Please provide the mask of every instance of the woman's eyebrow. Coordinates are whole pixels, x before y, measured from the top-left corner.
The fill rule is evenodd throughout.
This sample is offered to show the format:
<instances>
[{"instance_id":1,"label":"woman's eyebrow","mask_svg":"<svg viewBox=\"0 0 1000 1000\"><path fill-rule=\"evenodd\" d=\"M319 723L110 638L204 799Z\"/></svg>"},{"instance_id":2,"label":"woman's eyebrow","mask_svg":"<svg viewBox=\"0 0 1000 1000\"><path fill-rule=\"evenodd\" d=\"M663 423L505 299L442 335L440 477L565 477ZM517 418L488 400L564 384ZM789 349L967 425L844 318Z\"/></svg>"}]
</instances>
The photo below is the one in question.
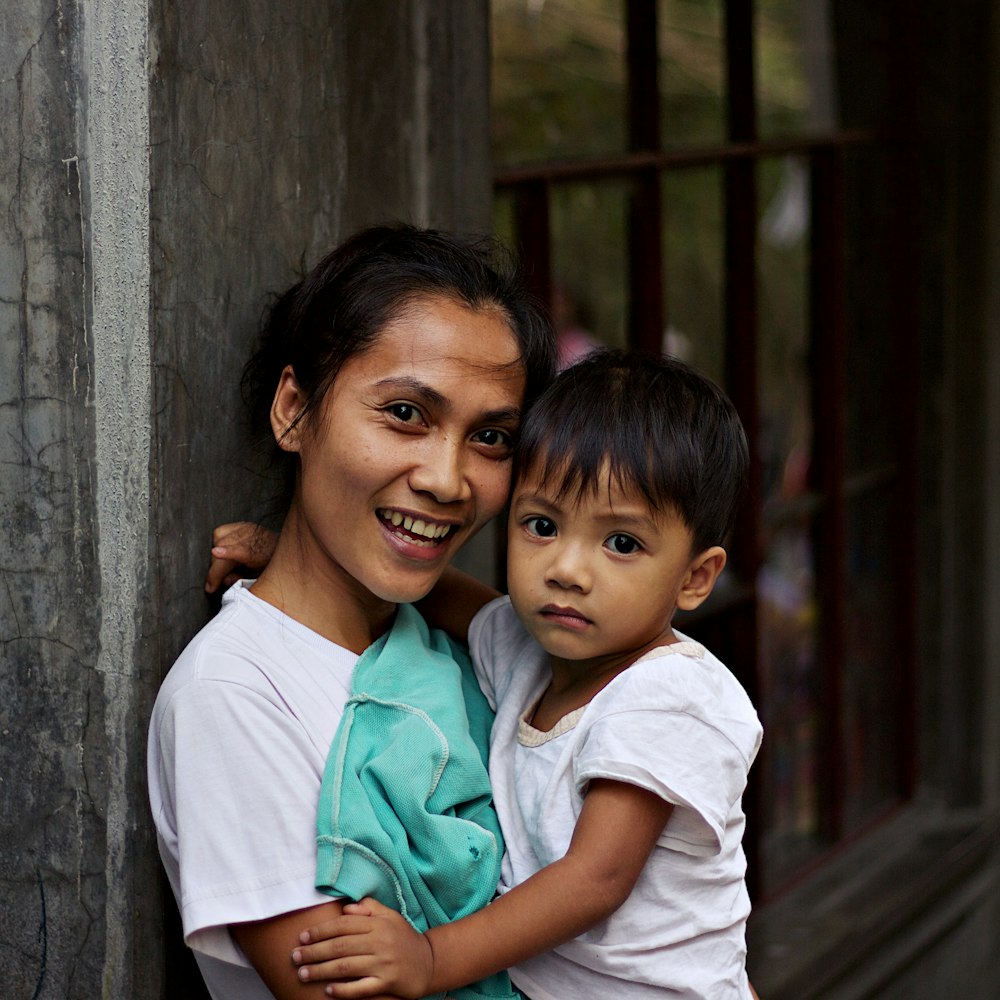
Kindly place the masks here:
<instances>
[{"instance_id":1,"label":"woman's eyebrow","mask_svg":"<svg viewBox=\"0 0 1000 1000\"><path fill-rule=\"evenodd\" d=\"M451 400L436 389L419 379L409 376L398 376L380 380L374 383L374 388L379 390L388 389L405 393L433 407L447 409L451 408ZM484 412L479 419L486 422L509 423L519 423L521 415L520 407L510 406Z\"/></svg>"},{"instance_id":2,"label":"woman's eyebrow","mask_svg":"<svg viewBox=\"0 0 1000 1000\"><path fill-rule=\"evenodd\" d=\"M426 383L413 377L405 376L397 376L380 380L373 384L375 389L390 389L394 391L400 391L418 397L429 404L439 406L447 406L450 402L443 394Z\"/></svg>"},{"instance_id":3,"label":"woman's eyebrow","mask_svg":"<svg viewBox=\"0 0 1000 1000\"><path fill-rule=\"evenodd\" d=\"M521 416L521 412L519 408L515 407L506 407L484 412L481 416L481 420L485 422L506 424L507 423L519 423Z\"/></svg>"}]
</instances>

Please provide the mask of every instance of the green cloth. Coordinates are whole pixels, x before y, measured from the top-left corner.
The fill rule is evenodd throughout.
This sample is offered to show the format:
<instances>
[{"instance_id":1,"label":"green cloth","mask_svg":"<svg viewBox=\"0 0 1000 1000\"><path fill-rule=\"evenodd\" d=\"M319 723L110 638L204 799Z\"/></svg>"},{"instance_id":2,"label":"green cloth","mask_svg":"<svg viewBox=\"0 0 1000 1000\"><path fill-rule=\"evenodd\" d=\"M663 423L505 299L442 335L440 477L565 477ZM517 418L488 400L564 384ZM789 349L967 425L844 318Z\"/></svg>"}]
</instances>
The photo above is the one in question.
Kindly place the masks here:
<instances>
[{"instance_id":1,"label":"green cloth","mask_svg":"<svg viewBox=\"0 0 1000 1000\"><path fill-rule=\"evenodd\" d=\"M503 846L486 767L492 713L476 681L467 652L438 630L431 631L412 605L400 605L392 628L361 655L353 672L351 693L327 760L319 802L317 888L330 894L357 900L369 895L398 911L419 931L473 913L492 900L498 883ZM449 996L465 999L518 997L504 972L471 986L449 991Z\"/></svg>"}]
</instances>

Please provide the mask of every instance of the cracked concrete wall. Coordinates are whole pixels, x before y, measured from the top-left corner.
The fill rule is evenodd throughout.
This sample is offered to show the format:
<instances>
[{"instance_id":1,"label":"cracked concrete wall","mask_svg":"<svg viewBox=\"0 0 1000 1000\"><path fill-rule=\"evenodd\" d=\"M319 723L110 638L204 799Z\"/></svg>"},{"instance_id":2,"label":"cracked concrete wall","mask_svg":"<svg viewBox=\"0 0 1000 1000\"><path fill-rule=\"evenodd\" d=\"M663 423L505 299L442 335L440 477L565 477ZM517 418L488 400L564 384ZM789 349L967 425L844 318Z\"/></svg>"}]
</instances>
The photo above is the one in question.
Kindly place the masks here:
<instances>
[{"instance_id":1,"label":"cracked concrete wall","mask_svg":"<svg viewBox=\"0 0 1000 1000\"><path fill-rule=\"evenodd\" d=\"M211 610L200 588L211 526L256 512L266 484L242 427L237 381L266 298L292 281L300 269L360 224L397 218L461 229L486 229L489 219L487 3L467 0L302 0L291 5L249 0L177 5L169 0L19 0L0 9L0 982L12 999L181 996L167 969L162 881L146 807L144 773L146 720L160 677Z\"/></svg>"}]
</instances>

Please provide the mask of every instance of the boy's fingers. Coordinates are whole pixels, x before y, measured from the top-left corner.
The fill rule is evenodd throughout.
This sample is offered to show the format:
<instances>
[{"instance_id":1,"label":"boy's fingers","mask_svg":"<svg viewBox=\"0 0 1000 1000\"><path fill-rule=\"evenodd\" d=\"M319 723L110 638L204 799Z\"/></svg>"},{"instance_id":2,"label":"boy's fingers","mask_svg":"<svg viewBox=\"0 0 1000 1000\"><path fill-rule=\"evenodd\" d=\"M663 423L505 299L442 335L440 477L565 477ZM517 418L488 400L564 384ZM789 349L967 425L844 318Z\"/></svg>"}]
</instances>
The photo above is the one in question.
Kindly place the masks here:
<instances>
[{"instance_id":1,"label":"boy's fingers","mask_svg":"<svg viewBox=\"0 0 1000 1000\"><path fill-rule=\"evenodd\" d=\"M257 526L252 522L240 521L242 522L232 522L219 525L213 529L212 542L214 546L243 543Z\"/></svg>"},{"instance_id":2,"label":"boy's fingers","mask_svg":"<svg viewBox=\"0 0 1000 1000\"><path fill-rule=\"evenodd\" d=\"M355 903L345 904L343 912L355 915L363 915L371 917L376 917L382 915L386 915L399 916L398 911L386 906L372 897L366 897Z\"/></svg>"},{"instance_id":3,"label":"boy's fingers","mask_svg":"<svg viewBox=\"0 0 1000 1000\"><path fill-rule=\"evenodd\" d=\"M338 991L332 993L327 989L328 995L343 997L373 997L382 995L386 987L384 980L372 974L372 966L370 955L360 957L344 957L310 966L301 966L297 971L299 981L313 983L331 980L327 985ZM345 991L340 988L349 987Z\"/></svg>"},{"instance_id":4,"label":"boy's fingers","mask_svg":"<svg viewBox=\"0 0 1000 1000\"><path fill-rule=\"evenodd\" d=\"M210 563L205 582L205 591L212 594L219 589L228 587L243 577L257 575L269 562L277 542L277 534L253 522L234 522L221 525L214 529Z\"/></svg>"},{"instance_id":5,"label":"boy's fingers","mask_svg":"<svg viewBox=\"0 0 1000 1000\"><path fill-rule=\"evenodd\" d=\"M205 592L214 593L221 586L225 588L230 586L241 577L235 570L241 564L231 559L223 559L213 556L205 579Z\"/></svg>"},{"instance_id":6,"label":"boy's fingers","mask_svg":"<svg viewBox=\"0 0 1000 1000\"><path fill-rule=\"evenodd\" d=\"M300 944L293 952L293 961L304 962L329 959L335 956L366 954L372 949L364 941L372 929L371 917L346 915L302 931L299 936Z\"/></svg>"},{"instance_id":7,"label":"boy's fingers","mask_svg":"<svg viewBox=\"0 0 1000 1000\"><path fill-rule=\"evenodd\" d=\"M383 984L369 975L371 969L364 966L364 959L342 958L331 961L309 966L303 966L298 969L298 978L304 982L314 982L326 980L362 980L368 983L370 988L382 989Z\"/></svg>"},{"instance_id":8,"label":"boy's fingers","mask_svg":"<svg viewBox=\"0 0 1000 1000\"><path fill-rule=\"evenodd\" d=\"M329 983L325 989L326 995L344 1000L354 1000L354 998L369 998L369 1000L397 1000L399 998L383 993L382 984L376 979L368 977L348 982Z\"/></svg>"},{"instance_id":9,"label":"boy's fingers","mask_svg":"<svg viewBox=\"0 0 1000 1000\"><path fill-rule=\"evenodd\" d=\"M277 537L276 533L255 522L237 522L218 526L213 531L212 545L213 551L224 549L223 555L244 561L250 566L266 563L272 553Z\"/></svg>"},{"instance_id":10,"label":"boy's fingers","mask_svg":"<svg viewBox=\"0 0 1000 1000\"><path fill-rule=\"evenodd\" d=\"M382 904L370 897L366 897L355 903L344 904L344 913L367 916L369 917L374 916L376 912L375 908L381 906Z\"/></svg>"}]
</instances>

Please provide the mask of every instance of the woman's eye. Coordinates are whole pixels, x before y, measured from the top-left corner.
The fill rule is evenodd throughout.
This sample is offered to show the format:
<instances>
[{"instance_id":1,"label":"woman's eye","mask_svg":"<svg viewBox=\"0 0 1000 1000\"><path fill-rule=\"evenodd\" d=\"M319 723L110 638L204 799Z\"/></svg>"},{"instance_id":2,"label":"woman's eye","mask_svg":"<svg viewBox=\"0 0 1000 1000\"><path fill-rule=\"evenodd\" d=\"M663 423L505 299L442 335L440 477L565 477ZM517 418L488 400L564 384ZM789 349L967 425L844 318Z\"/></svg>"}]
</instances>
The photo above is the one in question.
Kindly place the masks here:
<instances>
[{"instance_id":1,"label":"woman's eye","mask_svg":"<svg viewBox=\"0 0 1000 1000\"><path fill-rule=\"evenodd\" d=\"M473 440L492 449L499 448L509 449L512 445L512 437L508 432L495 428L488 428L477 432L473 437Z\"/></svg>"},{"instance_id":2,"label":"woman's eye","mask_svg":"<svg viewBox=\"0 0 1000 1000\"><path fill-rule=\"evenodd\" d=\"M538 516L529 518L524 522L526 528L529 533L540 537L552 537L556 535L556 526L554 522L547 518Z\"/></svg>"},{"instance_id":3,"label":"woman's eye","mask_svg":"<svg viewBox=\"0 0 1000 1000\"><path fill-rule=\"evenodd\" d=\"M626 534L616 534L609 537L605 543L613 552L624 555L631 554L637 551L641 548L640 543L632 537Z\"/></svg>"},{"instance_id":4,"label":"woman's eye","mask_svg":"<svg viewBox=\"0 0 1000 1000\"><path fill-rule=\"evenodd\" d=\"M422 422L422 416L419 409L412 404L400 402L391 404L384 410L401 423L412 424L416 424Z\"/></svg>"}]
</instances>

